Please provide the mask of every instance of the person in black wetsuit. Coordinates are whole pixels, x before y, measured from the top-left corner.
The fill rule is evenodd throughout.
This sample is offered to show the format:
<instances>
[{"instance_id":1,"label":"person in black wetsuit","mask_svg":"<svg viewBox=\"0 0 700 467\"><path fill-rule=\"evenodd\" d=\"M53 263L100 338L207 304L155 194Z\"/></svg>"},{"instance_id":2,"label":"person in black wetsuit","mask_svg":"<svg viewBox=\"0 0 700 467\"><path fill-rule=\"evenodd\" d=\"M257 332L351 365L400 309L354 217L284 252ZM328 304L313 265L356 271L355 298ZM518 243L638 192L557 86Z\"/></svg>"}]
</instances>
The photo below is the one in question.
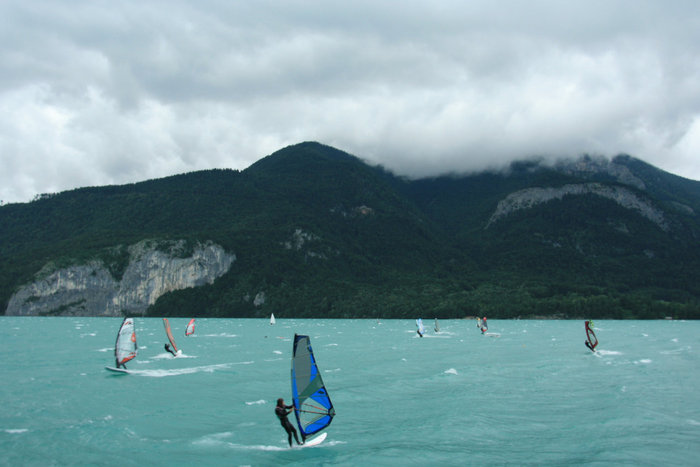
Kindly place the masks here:
<instances>
[{"instance_id":1,"label":"person in black wetsuit","mask_svg":"<svg viewBox=\"0 0 700 467\"><path fill-rule=\"evenodd\" d=\"M298 438L296 429L294 427L290 422L287 417L292 410L294 406L292 405L286 406L282 397L277 400L277 405L275 409L275 414L279 419L282 427L284 428L288 435L288 440L290 448L292 445L292 434L298 445L305 444L302 442L300 443Z\"/></svg>"},{"instance_id":2,"label":"person in black wetsuit","mask_svg":"<svg viewBox=\"0 0 700 467\"><path fill-rule=\"evenodd\" d=\"M164 349L169 352L174 356L176 356L176 354L167 342L165 345L164 343Z\"/></svg>"}]
</instances>

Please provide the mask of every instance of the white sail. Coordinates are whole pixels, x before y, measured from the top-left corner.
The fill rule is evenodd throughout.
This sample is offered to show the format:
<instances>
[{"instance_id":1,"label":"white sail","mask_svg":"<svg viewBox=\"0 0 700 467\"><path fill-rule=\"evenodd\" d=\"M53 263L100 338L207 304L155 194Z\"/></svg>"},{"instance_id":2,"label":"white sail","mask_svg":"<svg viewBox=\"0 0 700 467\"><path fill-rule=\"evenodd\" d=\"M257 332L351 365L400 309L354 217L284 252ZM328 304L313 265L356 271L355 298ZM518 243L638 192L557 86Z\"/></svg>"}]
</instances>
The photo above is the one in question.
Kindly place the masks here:
<instances>
[{"instance_id":1,"label":"white sail","mask_svg":"<svg viewBox=\"0 0 700 467\"><path fill-rule=\"evenodd\" d=\"M274 325L276 322L274 315L274 313L271 313L270 321L270 325Z\"/></svg>"},{"instance_id":2,"label":"white sail","mask_svg":"<svg viewBox=\"0 0 700 467\"><path fill-rule=\"evenodd\" d=\"M137 346L134 322L132 318L125 318L123 321L118 333L115 345L115 356L117 368L136 357L137 353Z\"/></svg>"}]
</instances>

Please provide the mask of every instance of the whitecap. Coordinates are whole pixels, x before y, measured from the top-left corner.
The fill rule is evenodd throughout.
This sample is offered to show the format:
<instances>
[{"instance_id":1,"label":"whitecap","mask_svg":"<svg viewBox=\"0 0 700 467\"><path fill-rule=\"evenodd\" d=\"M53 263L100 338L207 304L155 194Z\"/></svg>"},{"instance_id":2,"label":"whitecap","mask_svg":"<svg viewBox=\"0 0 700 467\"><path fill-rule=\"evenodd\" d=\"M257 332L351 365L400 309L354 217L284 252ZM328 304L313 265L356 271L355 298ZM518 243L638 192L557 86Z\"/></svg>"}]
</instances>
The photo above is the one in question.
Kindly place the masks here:
<instances>
[{"instance_id":1,"label":"whitecap","mask_svg":"<svg viewBox=\"0 0 700 467\"><path fill-rule=\"evenodd\" d=\"M204 372L212 373L217 370L228 368L230 364L219 364L213 365L166 370L164 369L142 370L130 370L130 373L141 376L161 378L160 377L176 376Z\"/></svg>"},{"instance_id":2,"label":"whitecap","mask_svg":"<svg viewBox=\"0 0 700 467\"><path fill-rule=\"evenodd\" d=\"M185 354L180 351L179 352L175 358L181 359L192 358L197 358L197 356Z\"/></svg>"},{"instance_id":3,"label":"whitecap","mask_svg":"<svg viewBox=\"0 0 700 467\"><path fill-rule=\"evenodd\" d=\"M207 436L198 440L192 441L194 445L209 447L218 446L225 446L232 449L241 450L272 451L285 451L289 449L286 444L286 440L281 441L284 446L258 445L243 445L229 442L225 440L225 438L231 436L231 433L221 433L223 434L218 434Z\"/></svg>"},{"instance_id":4,"label":"whitecap","mask_svg":"<svg viewBox=\"0 0 700 467\"><path fill-rule=\"evenodd\" d=\"M449 369L444 371L445 374L450 374L457 375L458 373L456 369L452 368Z\"/></svg>"},{"instance_id":5,"label":"whitecap","mask_svg":"<svg viewBox=\"0 0 700 467\"><path fill-rule=\"evenodd\" d=\"M163 352L150 358L157 359L172 359L173 357L171 353L167 352Z\"/></svg>"},{"instance_id":6,"label":"whitecap","mask_svg":"<svg viewBox=\"0 0 700 467\"><path fill-rule=\"evenodd\" d=\"M337 440L335 441L330 441L323 443L326 446L333 446L343 444L348 444L344 441L341 441Z\"/></svg>"},{"instance_id":7,"label":"whitecap","mask_svg":"<svg viewBox=\"0 0 700 467\"><path fill-rule=\"evenodd\" d=\"M642 359L638 361L635 361L635 364L641 363L642 364L648 364L652 362L652 360L650 359Z\"/></svg>"},{"instance_id":8,"label":"whitecap","mask_svg":"<svg viewBox=\"0 0 700 467\"><path fill-rule=\"evenodd\" d=\"M28 432L28 429L24 428L20 428L22 429L5 429L4 431L9 434L18 434Z\"/></svg>"},{"instance_id":9,"label":"whitecap","mask_svg":"<svg viewBox=\"0 0 700 467\"><path fill-rule=\"evenodd\" d=\"M281 355L282 353L283 355L283 352L278 350L274 350L276 351L273 351L273 353Z\"/></svg>"},{"instance_id":10,"label":"whitecap","mask_svg":"<svg viewBox=\"0 0 700 467\"><path fill-rule=\"evenodd\" d=\"M230 437L234 433L230 432L224 432L222 433L218 433L206 436L198 440L193 441L193 445L212 446L217 445L224 444L224 438Z\"/></svg>"},{"instance_id":11,"label":"whitecap","mask_svg":"<svg viewBox=\"0 0 700 467\"><path fill-rule=\"evenodd\" d=\"M253 401L249 402L245 402L246 405L259 405L267 403L265 402L267 401L260 399L262 400Z\"/></svg>"}]
</instances>

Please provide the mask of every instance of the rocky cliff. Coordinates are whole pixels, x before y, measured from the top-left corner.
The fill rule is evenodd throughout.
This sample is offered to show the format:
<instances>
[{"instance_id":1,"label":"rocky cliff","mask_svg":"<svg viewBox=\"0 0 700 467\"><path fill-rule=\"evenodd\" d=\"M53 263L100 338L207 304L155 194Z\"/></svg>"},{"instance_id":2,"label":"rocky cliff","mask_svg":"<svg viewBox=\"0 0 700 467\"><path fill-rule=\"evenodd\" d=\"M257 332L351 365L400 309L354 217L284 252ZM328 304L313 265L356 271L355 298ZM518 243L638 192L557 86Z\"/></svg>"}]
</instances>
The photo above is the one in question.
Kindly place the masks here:
<instances>
[{"instance_id":1,"label":"rocky cliff","mask_svg":"<svg viewBox=\"0 0 700 467\"><path fill-rule=\"evenodd\" d=\"M624 187L602 185L598 183L588 183L584 184L570 184L560 187L535 187L522 190L510 194L498 203L497 207L487 223L487 228L495 222L511 213L519 210L531 208L536 205L556 199L561 199L565 196L572 196L595 195L612 200L624 208L633 210L654 223L664 231L668 231L668 225L661 210L655 208L649 200L643 199Z\"/></svg>"},{"instance_id":2,"label":"rocky cliff","mask_svg":"<svg viewBox=\"0 0 700 467\"><path fill-rule=\"evenodd\" d=\"M45 270L37 274L36 281L21 287L10 299L6 315L95 316L121 316L125 314L141 314L162 295L170 291L210 284L227 272L236 259L235 255L225 252L223 248L211 243L195 245L190 255L183 257L183 242L158 243L146 240L129 247L129 262L121 278L117 280L100 260L94 260L85 264L75 265L49 272Z\"/></svg>"}]
</instances>

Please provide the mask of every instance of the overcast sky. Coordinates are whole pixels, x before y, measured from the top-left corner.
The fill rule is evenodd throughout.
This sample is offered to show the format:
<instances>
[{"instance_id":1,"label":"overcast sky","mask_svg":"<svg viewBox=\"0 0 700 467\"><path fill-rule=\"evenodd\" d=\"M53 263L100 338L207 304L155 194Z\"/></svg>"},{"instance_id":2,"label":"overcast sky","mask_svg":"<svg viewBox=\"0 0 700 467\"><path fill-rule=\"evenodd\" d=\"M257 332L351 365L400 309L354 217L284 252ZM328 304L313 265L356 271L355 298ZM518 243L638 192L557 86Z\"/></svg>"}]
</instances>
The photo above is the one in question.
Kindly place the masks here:
<instances>
[{"instance_id":1,"label":"overcast sky","mask_svg":"<svg viewBox=\"0 0 700 467\"><path fill-rule=\"evenodd\" d=\"M512 160L540 156L548 158L627 153L673 173L700 181L700 1L685 1L535 1L379 1L205 1L4 0L0 4L0 201L30 201L35 195L86 186L129 183L207 168L243 168L285 146L311 140L326 143L405 176L422 176L500 167Z\"/></svg>"}]
</instances>

